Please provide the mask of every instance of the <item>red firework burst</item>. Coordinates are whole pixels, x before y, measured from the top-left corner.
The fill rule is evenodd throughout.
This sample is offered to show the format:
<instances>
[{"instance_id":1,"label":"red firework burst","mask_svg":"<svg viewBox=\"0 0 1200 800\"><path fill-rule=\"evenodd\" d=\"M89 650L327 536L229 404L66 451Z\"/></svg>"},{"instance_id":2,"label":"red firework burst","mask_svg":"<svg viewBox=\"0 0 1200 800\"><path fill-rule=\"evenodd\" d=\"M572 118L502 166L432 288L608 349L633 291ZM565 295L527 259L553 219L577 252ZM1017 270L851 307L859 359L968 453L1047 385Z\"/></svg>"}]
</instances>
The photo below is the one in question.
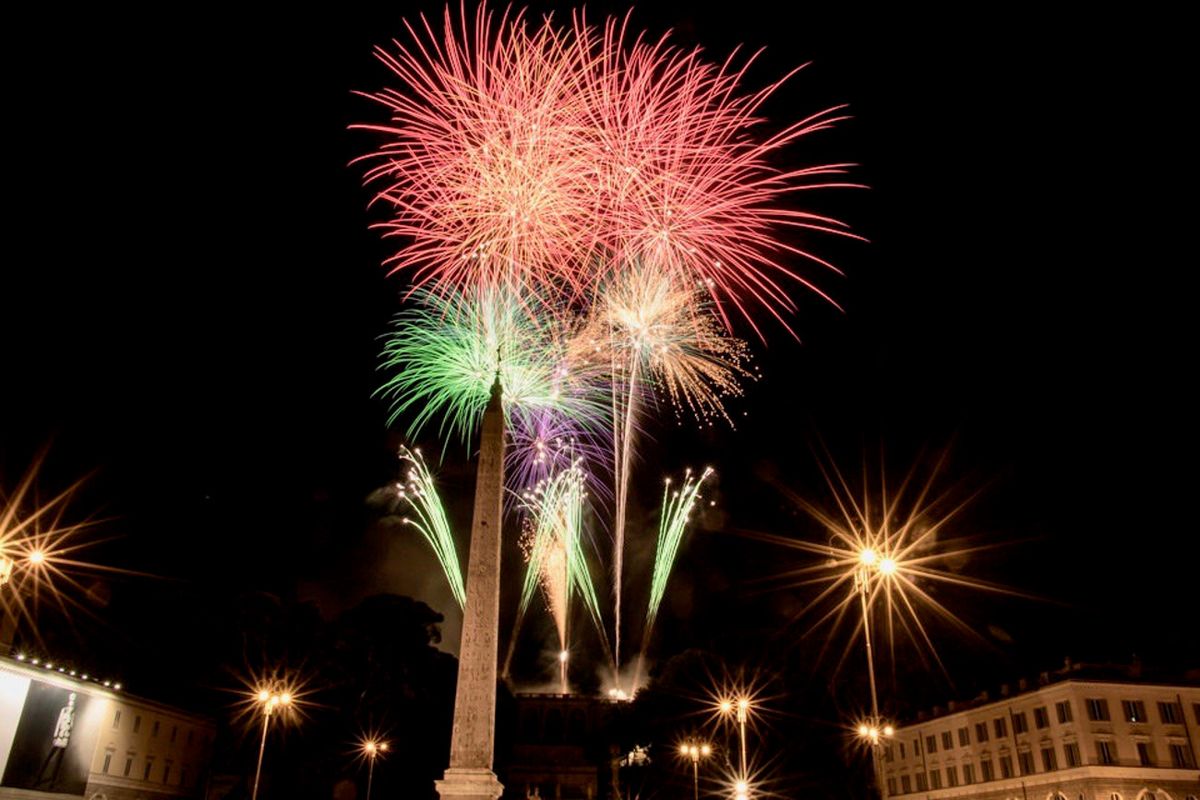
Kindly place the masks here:
<instances>
[{"instance_id":1,"label":"red firework burst","mask_svg":"<svg viewBox=\"0 0 1200 800\"><path fill-rule=\"evenodd\" d=\"M778 238L786 227L851 236L843 222L792 207L790 195L801 190L851 185L836 179L850 165L834 163L783 171L770 164L775 151L844 119L840 105L758 138L761 105L790 75L748 95L738 93L753 56L738 67L732 57L719 65L704 61L700 52L628 35L628 16L593 29L579 13L568 28L526 23L522 13L497 19L482 5L469 28L465 13L458 27L447 9L441 39L422 16L420 29L409 26L412 43L376 52L404 86L367 95L391 110L391 124L358 126L388 135L390 141L369 156L368 180L385 184L376 197L392 205L394 216L380 227L408 241L390 261L393 270L412 268L414 285L438 289L506 283L563 300L562 306L591 301L594 291L616 271L644 265L681 282L706 286L725 325L733 308L762 335L751 311L762 307L788 327L783 314L795 308L787 290L795 281L829 298L787 262L798 258L834 268L802 246Z\"/></svg>"},{"instance_id":2,"label":"red firework burst","mask_svg":"<svg viewBox=\"0 0 1200 800\"><path fill-rule=\"evenodd\" d=\"M585 108L581 82L586 72L578 43L546 22L531 31L521 13L496 19L482 6L470 31L464 15L458 28L447 7L441 39L423 16L420 30L406 23L412 44L395 43L395 54L378 47L375 54L400 80L405 90L386 90L366 96L390 108L392 124L356 126L386 134L391 140L365 158L373 162L366 179L386 184L375 198L392 204L394 218L379 225L387 234L411 240L389 261L393 271L413 267L416 287L430 283L433 291L454 286L536 285L560 280L577 289L587 282L578 267L594 248L597 193L591 174L595 159L580 151L591 145L579 129Z\"/></svg>"},{"instance_id":3,"label":"red firework burst","mask_svg":"<svg viewBox=\"0 0 1200 800\"><path fill-rule=\"evenodd\" d=\"M797 256L837 270L813 253L775 238L783 226L852 236L843 222L786 205L785 196L800 190L852 186L828 177L843 174L850 164L828 164L781 172L768 162L772 152L844 119L843 106L828 109L762 139L752 137L762 103L793 73L753 94L736 94L754 57L735 68L733 55L720 66L705 61L698 49L686 51L669 45L665 37L652 44L640 36L628 45L625 24L609 19L599 39L586 25L576 23L575 34L593 56L588 91L591 129L601 140L606 213L606 245L618 264L641 264L707 287L724 322L729 323L724 303L732 304L762 336L749 310L752 305L764 306L787 327L779 312L795 308L780 278L796 280L832 302L827 295L782 261L785 256Z\"/></svg>"}]
</instances>

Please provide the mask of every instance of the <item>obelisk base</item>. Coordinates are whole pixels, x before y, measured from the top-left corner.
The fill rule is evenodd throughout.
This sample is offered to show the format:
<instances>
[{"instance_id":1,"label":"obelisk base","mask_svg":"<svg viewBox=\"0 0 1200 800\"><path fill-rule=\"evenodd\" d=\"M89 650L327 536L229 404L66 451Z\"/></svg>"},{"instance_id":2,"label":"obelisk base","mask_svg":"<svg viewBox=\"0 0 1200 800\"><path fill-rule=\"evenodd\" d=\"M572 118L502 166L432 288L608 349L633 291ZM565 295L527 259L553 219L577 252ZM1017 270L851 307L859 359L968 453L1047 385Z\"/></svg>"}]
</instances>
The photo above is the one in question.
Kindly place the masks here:
<instances>
[{"instance_id":1,"label":"obelisk base","mask_svg":"<svg viewBox=\"0 0 1200 800\"><path fill-rule=\"evenodd\" d=\"M497 800L503 792L503 787L490 769L451 768L446 770L443 779L435 782L436 791L442 800Z\"/></svg>"}]
</instances>

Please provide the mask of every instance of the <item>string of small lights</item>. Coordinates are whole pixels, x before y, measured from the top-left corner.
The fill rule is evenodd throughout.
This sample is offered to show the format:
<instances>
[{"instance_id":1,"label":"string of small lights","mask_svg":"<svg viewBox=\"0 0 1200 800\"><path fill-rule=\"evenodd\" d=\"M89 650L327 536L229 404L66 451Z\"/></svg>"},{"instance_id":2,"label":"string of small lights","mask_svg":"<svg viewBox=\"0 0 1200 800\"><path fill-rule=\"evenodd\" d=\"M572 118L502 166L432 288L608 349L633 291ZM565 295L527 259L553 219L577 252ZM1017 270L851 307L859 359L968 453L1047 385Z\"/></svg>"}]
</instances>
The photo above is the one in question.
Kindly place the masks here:
<instances>
[{"instance_id":1,"label":"string of small lights","mask_svg":"<svg viewBox=\"0 0 1200 800\"><path fill-rule=\"evenodd\" d=\"M86 672L81 673L74 669L69 669L65 666L57 666L49 659L44 660L34 657L29 657L24 653L17 653L14 657L16 661L36 666L71 677L77 680L92 682L115 691L122 691L122 683L109 680L104 680L90 675Z\"/></svg>"}]
</instances>

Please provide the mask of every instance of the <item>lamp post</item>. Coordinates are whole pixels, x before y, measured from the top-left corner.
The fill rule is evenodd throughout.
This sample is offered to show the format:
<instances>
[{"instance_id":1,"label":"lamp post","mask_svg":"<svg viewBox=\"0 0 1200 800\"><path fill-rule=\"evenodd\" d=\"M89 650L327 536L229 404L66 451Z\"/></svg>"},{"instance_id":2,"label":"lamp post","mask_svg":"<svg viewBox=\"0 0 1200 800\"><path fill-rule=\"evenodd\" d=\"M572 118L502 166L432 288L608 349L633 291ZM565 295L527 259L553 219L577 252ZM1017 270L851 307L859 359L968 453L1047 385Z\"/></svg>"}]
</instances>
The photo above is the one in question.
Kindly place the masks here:
<instances>
[{"instance_id":1,"label":"lamp post","mask_svg":"<svg viewBox=\"0 0 1200 800\"><path fill-rule=\"evenodd\" d=\"M879 747L881 736L891 736L893 731L890 725L882 725L879 710L871 637L868 595L873 571L885 579L895 574L897 567L896 560L890 556L882 555L872 547L863 547L858 554L858 566L855 573L855 586L859 595L867 660L871 701L871 715L869 723L859 724L858 735L870 745L873 770L877 789L881 795Z\"/></svg>"},{"instance_id":2,"label":"lamp post","mask_svg":"<svg viewBox=\"0 0 1200 800\"><path fill-rule=\"evenodd\" d=\"M698 779L698 771L699 763L702 758L708 758L712 752L711 746L705 742L688 741L680 745L680 755L690 760L692 765L694 796L694 800L699 800Z\"/></svg>"},{"instance_id":3,"label":"lamp post","mask_svg":"<svg viewBox=\"0 0 1200 800\"><path fill-rule=\"evenodd\" d=\"M743 782L748 778L748 765L746 730L749 715L752 705L749 697L744 695L734 698L726 698L719 701L718 710L723 716L734 718L739 728L740 758L740 777Z\"/></svg>"},{"instance_id":4,"label":"lamp post","mask_svg":"<svg viewBox=\"0 0 1200 800\"><path fill-rule=\"evenodd\" d=\"M259 690L255 697L255 701L263 714L262 731L252 792L251 800L257 800L266 741L270 722L273 715L286 709L292 704L293 697L290 691L283 689L272 689L264 688Z\"/></svg>"},{"instance_id":5,"label":"lamp post","mask_svg":"<svg viewBox=\"0 0 1200 800\"><path fill-rule=\"evenodd\" d=\"M362 744L362 751L368 762L368 779L365 800L370 800L373 780L373 771L376 758L382 754L387 752L390 745L386 742L378 742L374 740L369 740Z\"/></svg>"},{"instance_id":6,"label":"lamp post","mask_svg":"<svg viewBox=\"0 0 1200 800\"><path fill-rule=\"evenodd\" d=\"M881 725L879 718L874 718L870 721L859 723L856 731L859 739L869 746L871 750L874 776L877 788L882 796L881 769L881 761L878 756L878 751L884 738L891 738L894 734L894 728L890 725Z\"/></svg>"}]
</instances>

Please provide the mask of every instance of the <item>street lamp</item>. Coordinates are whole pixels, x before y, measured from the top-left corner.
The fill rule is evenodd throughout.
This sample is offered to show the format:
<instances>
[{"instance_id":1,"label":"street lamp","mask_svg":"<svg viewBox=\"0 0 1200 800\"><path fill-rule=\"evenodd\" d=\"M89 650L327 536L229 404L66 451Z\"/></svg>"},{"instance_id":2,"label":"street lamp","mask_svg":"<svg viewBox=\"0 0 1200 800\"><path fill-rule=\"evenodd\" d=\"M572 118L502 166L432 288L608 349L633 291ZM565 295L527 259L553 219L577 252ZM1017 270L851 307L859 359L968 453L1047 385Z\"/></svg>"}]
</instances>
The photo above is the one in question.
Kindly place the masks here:
<instances>
[{"instance_id":1,"label":"street lamp","mask_svg":"<svg viewBox=\"0 0 1200 800\"><path fill-rule=\"evenodd\" d=\"M868 592L872 568L888 575L895 573L895 560L889 557L881 559L875 548L867 547L859 551L858 560L860 565L855 572L855 583L860 599L868 665L872 718L876 722L879 718L879 713L869 618ZM883 571L885 563L890 565L887 572Z\"/></svg>"},{"instance_id":2,"label":"street lamp","mask_svg":"<svg viewBox=\"0 0 1200 800\"><path fill-rule=\"evenodd\" d=\"M362 745L362 754L368 759L368 779L365 800L370 800L373 780L373 771L376 758L386 753L389 749L389 744L385 741L367 740Z\"/></svg>"},{"instance_id":3,"label":"street lamp","mask_svg":"<svg viewBox=\"0 0 1200 800\"><path fill-rule=\"evenodd\" d=\"M879 751L883 739L892 737L896 730L889 724L882 724L878 717L859 723L856 730L857 736L862 742L870 747L873 771L876 784L882 796L881 771L882 766L879 756Z\"/></svg>"},{"instance_id":4,"label":"street lamp","mask_svg":"<svg viewBox=\"0 0 1200 800\"><path fill-rule=\"evenodd\" d=\"M267 735L272 716L277 713L282 713L292 706L294 698L292 692L286 688L278 686L267 688L261 688L256 694L254 700L263 717L261 736L251 800L256 800L260 783L261 771Z\"/></svg>"},{"instance_id":5,"label":"street lamp","mask_svg":"<svg viewBox=\"0 0 1200 800\"><path fill-rule=\"evenodd\" d=\"M724 716L734 718L739 728L740 754L740 776L744 779L748 776L747 763L747 751L746 728L749 713L752 707L751 699L747 696L743 695L735 698L731 697L721 699L718 704L718 712Z\"/></svg>"},{"instance_id":6,"label":"street lamp","mask_svg":"<svg viewBox=\"0 0 1200 800\"><path fill-rule=\"evenodd\" d=\"M692 764L693 774L694 800L699 800L698 779L698 769L699 763L702 758L708 758L712 753L712 747L706 742L688 741L681 744L679 751L681 756L690 760Z\"/></svg>"},{"instance_id":7,"label":"street lamp","mask_svg":"<svg viewBox=\"0 0 1200 800\"><path fill-rule=\"evenodd\" d=\"M749 788L748 781L744 779L737 780L734 785L734 800L748 800L749 794Z\"/></svg>"}]
</instances>

